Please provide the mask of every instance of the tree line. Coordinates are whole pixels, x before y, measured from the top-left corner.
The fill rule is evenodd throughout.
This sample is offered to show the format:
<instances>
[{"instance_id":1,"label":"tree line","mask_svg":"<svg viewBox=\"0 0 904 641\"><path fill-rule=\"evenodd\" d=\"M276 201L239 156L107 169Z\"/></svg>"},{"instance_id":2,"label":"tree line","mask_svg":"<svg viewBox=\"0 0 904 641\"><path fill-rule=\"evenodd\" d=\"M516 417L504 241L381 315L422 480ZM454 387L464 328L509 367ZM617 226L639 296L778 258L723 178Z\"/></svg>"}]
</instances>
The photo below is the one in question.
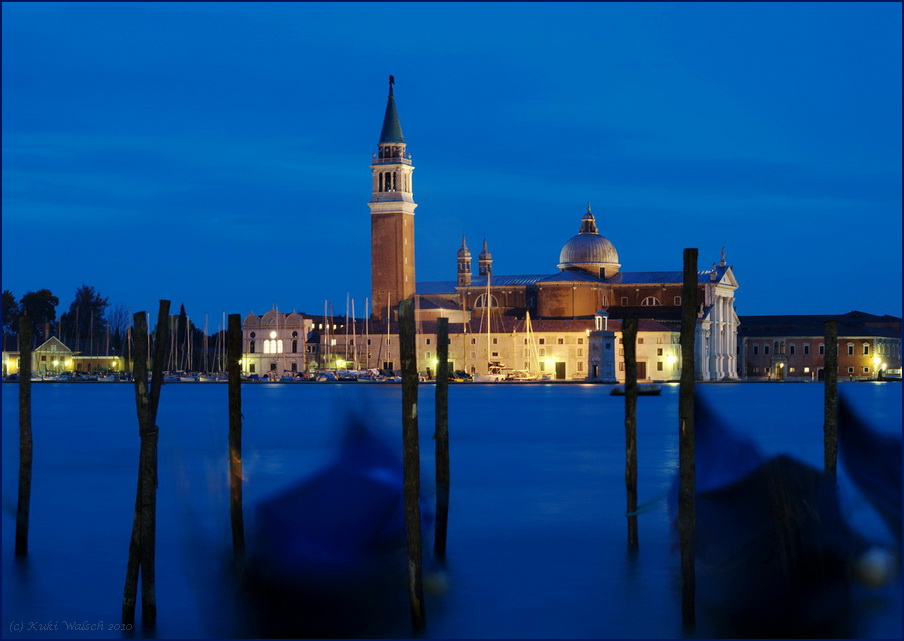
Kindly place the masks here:
<instances>
[{"instance_id":1,"label":"tree line","mask_svg":"<svg viewBox=\"0 0 904 641\"><path fill-rule=\"evenodd\" d=\"M132 312L122 303L113 305L92 286L83 284L76 289L68 310L57 316L59 298L48 289L27 292L18 299L11 290L2 290L2 317L3 351L19 351L18 336L21 316L28 318L32 328L33 349L54 335L74 352L95 355L113 355L128 357L130 353L130 329L132 325ZM173 369L210 369L218 341L222 342L222 337L209 337L189 319L183 303L178 314L170 317L172 340L167 349L167 363Z\"/></svg>"}]
</instances>

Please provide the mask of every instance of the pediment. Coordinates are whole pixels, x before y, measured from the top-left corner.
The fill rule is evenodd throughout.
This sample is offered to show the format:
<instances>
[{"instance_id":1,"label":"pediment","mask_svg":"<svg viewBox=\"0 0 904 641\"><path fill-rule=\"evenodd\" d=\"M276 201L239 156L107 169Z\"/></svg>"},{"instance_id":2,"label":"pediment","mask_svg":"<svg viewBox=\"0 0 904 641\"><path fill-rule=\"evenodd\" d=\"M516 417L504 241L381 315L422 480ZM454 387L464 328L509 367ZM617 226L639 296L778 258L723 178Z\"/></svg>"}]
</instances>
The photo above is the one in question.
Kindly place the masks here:
<instances>
[{"instance_id":1,"label":"pediment","mask_svg":"<svg viewBox=\"0 0 904 641\"><path fill-rule=\"evenodd\" d=\"M56 337L51 337L33 351L38 352L70 353L71 353L71 349L63 343Z\"/></svg>"}]
</instances>

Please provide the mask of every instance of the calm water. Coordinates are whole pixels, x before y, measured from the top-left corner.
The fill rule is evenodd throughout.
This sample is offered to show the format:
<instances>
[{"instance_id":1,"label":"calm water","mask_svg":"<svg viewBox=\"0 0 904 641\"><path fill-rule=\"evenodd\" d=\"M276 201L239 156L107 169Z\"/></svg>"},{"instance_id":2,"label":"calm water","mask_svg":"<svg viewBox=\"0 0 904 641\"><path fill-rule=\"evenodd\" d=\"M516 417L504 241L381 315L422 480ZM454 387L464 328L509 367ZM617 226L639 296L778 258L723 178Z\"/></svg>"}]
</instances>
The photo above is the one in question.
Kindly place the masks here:
<instances>
[{"instance_id":1,"label":"calm water","mask_svg":"<svg viewBox=\"0 0 904 641\"><path fill-rule=\"evenodd\" d=\"M452 483L448 546L448 590L427 598L428 638L669 638L681 636L678 557L671 545L664 495L676 468L678 386L665 387L662 396L638 398L639 502L650 506L640 517L640 554L632 560L625 554L623 397L609 397L609 387L589 385L451 386L450 417ZM118 623L134 502L139 443L132 385L120 384L45 384L33 385L34 474L28 560L16 563L13 555L18 459L17 385L3 384L2 632L9 637L118 638L120 631L67 631L66 623ZM158 421L160 427L157 556L158 638L234 636L233 607L223 581L223 559L230 546L227 465L227 386L171 383L162 389ZM257 499L315 470L330 458L345 412L352 407L365 411L388 434L400 441L400 386L356 384L243 385L245 489L246 516ZM717 412L731 419L734 428L753 435L766 453L788 453L821 468L823 387L818 384L711 384L702 387ZM844 383L839 390L880 429L901 432L901 384ZM857 594L862 604L857 637L901 637L901 581L883 589ZM841 470L839 480L844 512L856 528L880 543L892 541L881 522L853 490ZM433 387L420 387L421 464L425 490L433 491ZM32 622L57 625L56 631L16 630ZM404 616L399 628L385 631L387 636L407 635ZM713 634L701 619L698 636Z\"/></svg>"}]
</instances>

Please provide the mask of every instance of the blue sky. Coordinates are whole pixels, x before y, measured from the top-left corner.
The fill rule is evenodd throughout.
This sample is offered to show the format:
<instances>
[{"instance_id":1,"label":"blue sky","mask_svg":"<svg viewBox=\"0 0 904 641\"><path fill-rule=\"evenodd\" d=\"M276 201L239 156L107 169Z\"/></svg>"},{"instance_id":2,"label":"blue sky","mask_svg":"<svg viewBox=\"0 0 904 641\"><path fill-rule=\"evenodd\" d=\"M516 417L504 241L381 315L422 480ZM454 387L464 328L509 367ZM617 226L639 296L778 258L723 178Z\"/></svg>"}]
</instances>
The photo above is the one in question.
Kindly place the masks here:
<instances>
[{"instance_id":1,"label":"blue sky","mask_svg":"<svg viewBox=\"0 0 904 641\"><path fill-rule=\"evenodd\" d=\"M223 313L263 313L273 307L322 314L325 300L341 315L352 297L359 316L370 293L370 159L380 133L389 73L395 75L397 106L414 166L417 279L452 280L462 233L475 253L487 237L497 274L554 274L562 245L575 233L590 201L602 234L615 244L624 271L681 270L683 247L699 247L701 270L717 260L723 245L739 283L738 314L866 312L901 315L901 53L901 3L597 3L248 3L3 3L2 10L3 167L2 286L17 295L47 287L59 296L62 313L82 282L135 311L155 310L161 297L182 304L199 325L208 314L212 331Z\"/></svg>"}]
</instances>

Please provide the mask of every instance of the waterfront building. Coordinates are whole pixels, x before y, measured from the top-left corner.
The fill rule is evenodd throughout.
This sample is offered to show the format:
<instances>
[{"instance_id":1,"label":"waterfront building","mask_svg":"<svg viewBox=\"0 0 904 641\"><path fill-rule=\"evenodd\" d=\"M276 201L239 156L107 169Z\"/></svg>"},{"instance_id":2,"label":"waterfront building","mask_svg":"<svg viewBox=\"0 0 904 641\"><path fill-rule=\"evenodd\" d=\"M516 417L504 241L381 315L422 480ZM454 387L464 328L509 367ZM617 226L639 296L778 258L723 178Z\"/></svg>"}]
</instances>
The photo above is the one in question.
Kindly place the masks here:
<instances>
[{"instance_id":1,"label":"waterfront building","mask_svg":"<svg viewBox=\"0 0 904 641\"><path fill-rule=\"evenodd\" d=\"M741 316L739 334L739 359L744 377L751 380L820 381L825 378L825 339L826 321L837 320L838 380L874 380L882 378L884 371L902 368L901 346L902 336L901 318L886 315L879 316L857 311L839 315L783 315Z\"/></svg>"},{"instance_id":2,"label":"waterfront building","mask_svg":"<svg viewBox=\"0 0 904 641\"><path fill-rule=\"evenodd\" d=\"M307 351L308 340L314 326L314 321L295 312L289 313L282 313L274 309L261 316L252 313L245 317L242 324L242 355L241 368L243 373L260 375L291 376L307 369Z\"/></svg>"},{"instance_id":3,"label":"waterfront building","mask_svg":"<svg viewBox=\"0 0 904 641\"><path fill-rule=\"evenodd\" d=\"M95 372L114 372L126 369L126 364L121 356L114 354L97 355L74 351L56 336L52 336L32 350L32 373L38 375L45 375L80 372L84 373ZM2 366L3 376L18 374L20 367L20 351L5 351L2 355Z\"/></svg>"}]
</instances>

